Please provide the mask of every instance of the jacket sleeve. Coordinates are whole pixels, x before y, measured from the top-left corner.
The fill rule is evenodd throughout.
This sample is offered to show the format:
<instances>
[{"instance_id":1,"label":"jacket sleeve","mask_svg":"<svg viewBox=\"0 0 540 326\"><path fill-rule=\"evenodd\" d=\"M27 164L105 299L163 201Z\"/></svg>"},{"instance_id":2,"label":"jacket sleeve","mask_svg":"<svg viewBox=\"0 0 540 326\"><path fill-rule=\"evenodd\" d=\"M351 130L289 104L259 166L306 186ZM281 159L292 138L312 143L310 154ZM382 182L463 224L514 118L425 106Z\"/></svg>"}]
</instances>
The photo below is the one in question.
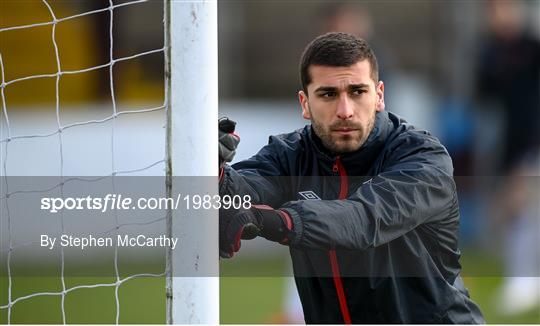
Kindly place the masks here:
<instances>
[{"instance_id":1,"label":"jacket sleeve","mask_svg":"<svg viewBox=\"0 0 540 326\"><path fill-rule=\"evenodd\" d=\"M223 173L223 178L220 183L220 195L250 195L252 203L269 205L273 207L279 207L285 202L286 194L286 188L290 188L283 185L284 177L287 173L286 168L286 162L283 162L285 156L280 152L284 151L284 141L274 136L270 136L268 145L264 147L254 156L246 160L237 163L231 166L225 165Z\"/></svg>"},{"instance_id":2,"label":"jacket sleeve","mask_svg":"<svg viewBox=\"0 0 540 326\"><path fill-rule=\"evenodd\" d=\"M290 247L310 249L340 249L363 250L390 242L422 224L447 217L454 211L457 205L456 187L452 177L453 170L451 160L445 148L435 139L426 135L403 136L402 134L387 151L386 163L380 173L359 187L344 200L322 200L294 201L286 203L282 208L288 212L292 219L296 235ZM406 134L416 133L410 131Z\"/></svg>"}]
</instances>

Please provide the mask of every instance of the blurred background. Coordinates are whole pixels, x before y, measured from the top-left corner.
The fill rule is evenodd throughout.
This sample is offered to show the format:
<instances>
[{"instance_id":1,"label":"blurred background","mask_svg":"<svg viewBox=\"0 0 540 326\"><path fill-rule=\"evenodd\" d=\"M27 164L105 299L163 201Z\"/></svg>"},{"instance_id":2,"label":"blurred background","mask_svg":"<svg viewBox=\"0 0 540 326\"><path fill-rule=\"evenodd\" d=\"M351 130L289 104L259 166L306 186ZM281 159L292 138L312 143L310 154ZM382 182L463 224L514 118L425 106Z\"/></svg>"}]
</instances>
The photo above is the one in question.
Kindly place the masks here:
<instances>
[{"instance_id":1,"label":"blurred background","mask_svg":"<svg viewBox=\"0 0 540 326\"><path fill-rule=\"evenodd\" d=\"M488 323L540 323L540 67L540 1L218 1L220 115L238 121L237 129L242 138L236 160L248 158L265 144L269 135L290 131L304 126L296 96L299 89L298 62L303 48L315 36L328 31L345 31L365 38L374 48L385 84L387 109L439 137L453 158L461 208L461 238L463 274L473 299L479 303ZM221 301L221 323L275 323L302 322L302 317L291 278L271 275L287 275L290 269L287 249L260 241L244 242L238 258L222 262ZM114 8L114 29L109 30L110 12L104 11L57 23L56 37L62 70L79 70L108 64L111 53L111 34L113 39L112 58L127 57L163 47L163 3L158 0ZM115 63L113 74L114 102L111 91L109 67L61 76L58 90L62 124L108 117L115 104L118 111L160 106L164 99L163 51ZM9 84L3 88L11 135L55 131L55 100L56 78L37 78ZM5 83L26 76L56 73L57 65L50 25L0 32L0 49ZM121 139L114 154L118 166L136 163L142 166L164 157L164 110L120 128ZM73 134L71 153L84 158L65 166L66 175L108 174L110 163L100 164L111 151L99 152L107 146L110 125ZM47 148L59 145L45 141L25 145L10 141L7 175L53 175L57 173L58 155ZM2 1L0 8L0 28L51 21L50 13L42 1ZM152 280L145 287L144 296L158 305L142 314L135 304L137 296L130 292L123 300L123 322L164 322L163 282ZM58 18L109 7L109 0L49 1ZM38 320L31 312L36 306L21 303L14 320L24 322L58 321L57 302L51 306L48 302ZM79 304L97 312L87 317L93 322L112 322L98 294L88 294ZM1 140L7 137L6 118L2 115ZM164 167L158 165L148 174L161 176ZM7 303L3 277L0 305ZM250 273L254 266L267 273ZM5 322L5 310L0 310L0 321ZM3 156L8 142L1 142ZM18 281L24 288L29 278ZM113 1L118 5L130 1Z\"/></svg>"}]
</instances>

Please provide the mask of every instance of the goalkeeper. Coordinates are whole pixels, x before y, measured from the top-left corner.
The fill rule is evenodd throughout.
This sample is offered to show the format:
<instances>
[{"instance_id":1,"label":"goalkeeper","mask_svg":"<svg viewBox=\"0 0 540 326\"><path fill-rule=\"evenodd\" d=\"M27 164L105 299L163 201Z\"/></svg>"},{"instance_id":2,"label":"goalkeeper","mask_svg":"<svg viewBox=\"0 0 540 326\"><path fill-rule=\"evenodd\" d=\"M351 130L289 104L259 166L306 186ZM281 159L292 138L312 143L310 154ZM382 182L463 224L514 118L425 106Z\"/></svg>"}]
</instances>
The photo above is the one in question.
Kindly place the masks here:
<instances>
[{"instance_id":1,"label":"goalkeeper","mask_svg":"<svg viewBox=\"0 0 540 326\"><path fill-rule=\"evenodd\" d=\"M319 324L390 323L485 323L480 310L470 298L460 276L458 240L459 210L451 158L437 139L425 131L417 129L399 117L385 110L383 81L379 81L376 57L366 41L344 33L328 33L313 40L303 52L300 64L301 90L298 95L304 118L310 120L311 124L294 132L270 137L269 143L251 158L229 166L240 138L234 132L234 123L226 119L220 120L220 194L249 194L257 205L248 210L220 212L220 257L230 258L239 250L241 240L260 236L289 246L298 290L306 322Z\"/></svg>"}]
</instances>

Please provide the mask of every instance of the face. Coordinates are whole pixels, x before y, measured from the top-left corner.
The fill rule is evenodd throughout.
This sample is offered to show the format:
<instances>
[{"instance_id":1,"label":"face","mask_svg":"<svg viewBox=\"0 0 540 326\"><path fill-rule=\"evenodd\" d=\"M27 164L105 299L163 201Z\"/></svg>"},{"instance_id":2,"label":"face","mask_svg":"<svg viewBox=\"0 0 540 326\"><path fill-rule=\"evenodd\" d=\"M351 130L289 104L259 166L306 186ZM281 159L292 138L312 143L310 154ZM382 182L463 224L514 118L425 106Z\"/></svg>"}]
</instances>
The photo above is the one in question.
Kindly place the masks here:
<instances>
[{"instance_id":1,"label":"face","mask_svg":"<svg viewBox=\"0 0 540 326\"><path fill-rule=\"evenodd\" d=\"M310 120L314 131L322 141L324 146L331 151L338 154L356 151L363 145L372 129L374 124L376 112L384 110L384 86L382 82L375 83L370 75L370 65L368 60L362 60L348 67L317 66L310 66L309 71L311 78L311 82L307 87L307 95L303 90L298 93L304 119Z\"/></svg>"}]
</instances>

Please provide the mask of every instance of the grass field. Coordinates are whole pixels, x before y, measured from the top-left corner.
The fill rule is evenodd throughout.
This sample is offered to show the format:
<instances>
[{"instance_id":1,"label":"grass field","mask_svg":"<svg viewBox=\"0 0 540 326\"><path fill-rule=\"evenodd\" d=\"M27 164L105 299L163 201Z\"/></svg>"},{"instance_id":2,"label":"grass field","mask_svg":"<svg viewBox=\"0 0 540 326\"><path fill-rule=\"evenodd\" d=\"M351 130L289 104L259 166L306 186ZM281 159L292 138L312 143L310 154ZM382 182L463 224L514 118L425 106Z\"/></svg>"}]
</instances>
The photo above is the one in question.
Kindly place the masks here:
<instances>
[{"instance_id":1,"label":"grass field","mask_svg":"<svg viewBox=\"0 0 540 326\"><path fill-rule=\"evenodd\" d=\"M257 277L237 276L227 276L220 279L221 322L226 324L263 323L274 323L279 321L285 290L286 278L266 276ZM164 292L165 278L136 278L123 283L119 289L120 313L120 323L165 323L165 296ZM114 287L100 287L92 289L81 289L68 293L65 298L65 313L67 323L114 323L116 314ZM513 317L501 315L494 306L494 298L502 277L466 277L465 281L473 299L480 305L488 323L521 323L536 324L540 323L540 307ZM61 296L41 296L18 302L12 308L11 323L62 323ZM254 259L222 262L221 269L223 275L246 275L241 271L257 269L256 275L279 275L287 266L287 257L261 260ZM58 292L61 287L60 279L51 277L12 277L12 299L36 292ZM491 260L483 259L481 255L472 255L462 261L466 272L473 264L477 270L499 268ZM108 277L70 277L65 280L67 287L83 284L112 283L115 279ZM7 304L7 278L3 276L0 280L0 305ZM3 308L0 312L0 323L7 324L7 310Z\"/></svg>"}]
</instances>

